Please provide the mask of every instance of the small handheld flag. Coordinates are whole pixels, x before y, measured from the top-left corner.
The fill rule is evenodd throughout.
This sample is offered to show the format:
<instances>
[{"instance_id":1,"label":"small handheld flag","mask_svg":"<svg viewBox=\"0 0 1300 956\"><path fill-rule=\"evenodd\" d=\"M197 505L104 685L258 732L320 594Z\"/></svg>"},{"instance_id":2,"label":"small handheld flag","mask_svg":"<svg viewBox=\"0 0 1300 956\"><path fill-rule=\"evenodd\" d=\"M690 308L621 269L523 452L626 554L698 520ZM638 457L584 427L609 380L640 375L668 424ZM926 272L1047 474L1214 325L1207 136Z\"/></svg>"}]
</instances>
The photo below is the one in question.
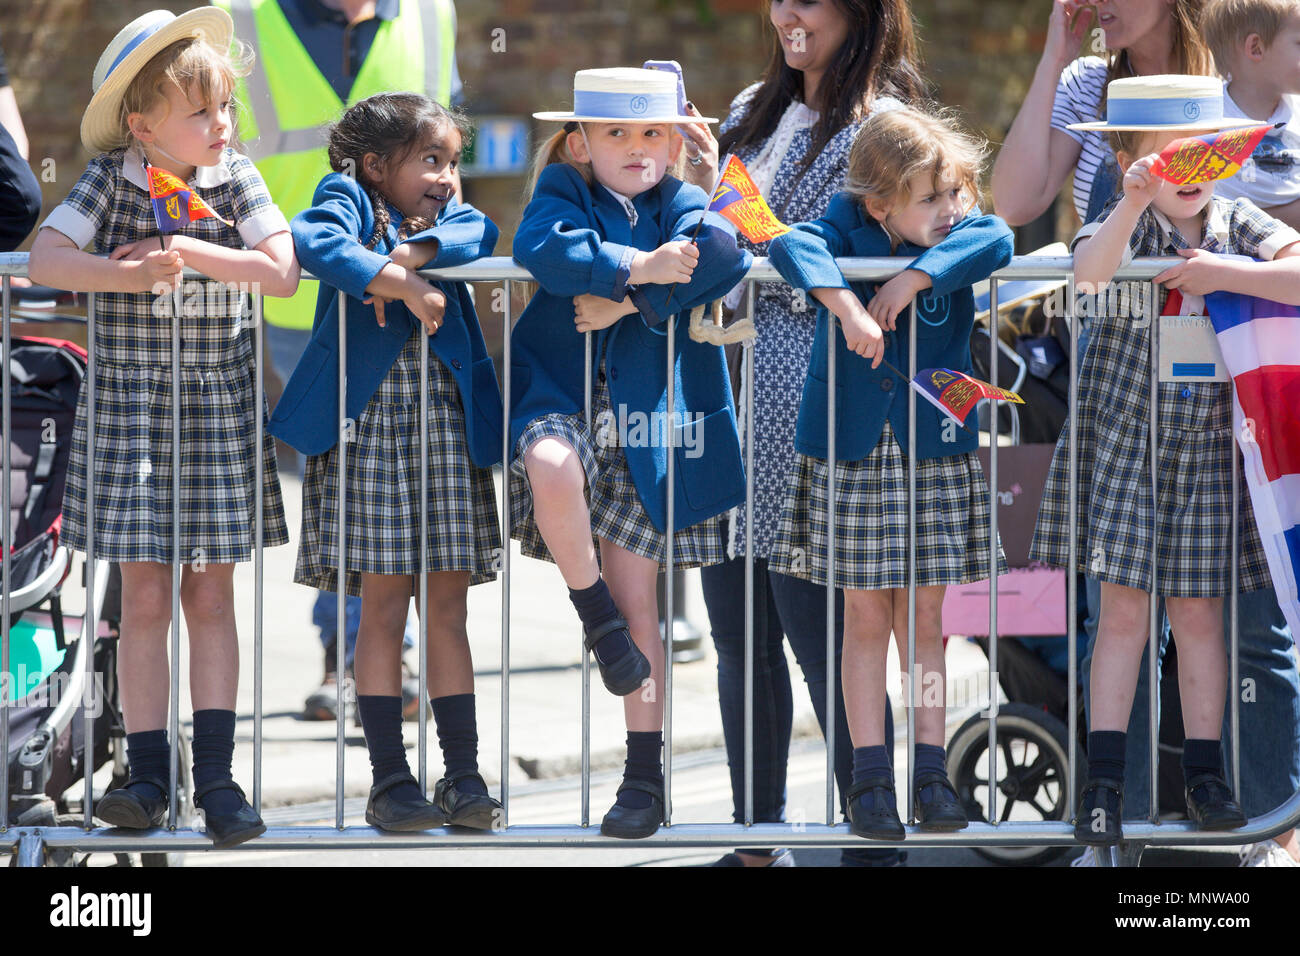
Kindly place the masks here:
<instances>
[{"instance_id":1,"label":"small handheld flag","mask_svg":"<svg viewBox=\"0 0 1300 956\"><path fill-rule=\"evenodd\" d=\"M986 398L1024 404L1023 399L1015 393L954 370L938 368L921 370L910 384L914 389L942 412L956 420L958 424L963 425L972 408L981 400Z\"/></svg>"},{"instance_id":2,"label":"small handheld flag","mask_svg":"<svg viewBox=\"0 0 1300 956\"><path fill-rule=\"evenodd\" d=\"M754 243L767 241L790 231L790 227L782 223L772 211L754 183L742 161L734 155L728 158L707 209L717 212L735 224L740 232Z\"/></svg>"},{"instance_id":3,"label":"small handheld flag","mask_svg":"<svg viewBox=\"0 0 1300 956\"><path fill-rule=\"evenodd\" d=\"M1155 175L1177 186L1192 185L1229 178L1241 170L1243 164L1263 138L1275 127L1267 125L1241 127L1221 132L1177 139L1169 144L1160 152L1158 161L1151 169Z\"/></svg>"},{"instance_id":4,"label":"small handheld flag","mask_svg":"<svg viewBox=\"0 0 1300 956\"><path fill-rule=\"evenodd\" d=\"M177 176L144 160L142 164L147 178L155 217L160 233L173 233L199 219L211 217L233 227L233 223L220 216L195 192Z\"/></svg>"}]
</instances>

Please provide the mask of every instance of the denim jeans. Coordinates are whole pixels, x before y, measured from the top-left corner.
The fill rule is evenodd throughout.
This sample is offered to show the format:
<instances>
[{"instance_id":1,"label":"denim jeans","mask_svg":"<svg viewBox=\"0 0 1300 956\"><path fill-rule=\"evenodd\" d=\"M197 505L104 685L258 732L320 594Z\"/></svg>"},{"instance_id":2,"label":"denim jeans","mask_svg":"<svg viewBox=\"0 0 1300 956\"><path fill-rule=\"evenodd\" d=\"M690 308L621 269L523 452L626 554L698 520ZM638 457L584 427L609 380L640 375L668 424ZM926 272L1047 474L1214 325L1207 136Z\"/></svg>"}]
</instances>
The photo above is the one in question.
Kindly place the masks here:
<instances>
[{"instance_id":1,"label":"denim jeans","mask_svg":"<svg viewBox=\"0 0 1300 956\"><path fill-rule=\"evenodd\" d=\"M1300 786L1300 677L1292 650L1292 637L1272 589L1243 593L1238 598L1239 653L1240 737L1241 794L1236 794L1247 816L1259 816L1285 802ZM1146 819L1150 809L1148 730L1148 661L1144 651L1135 699L1127 732L1124 819ZM1086 624L1088 653L1081 667L1085 703L1089 708L1090 668L1100 602L1100 582L1090 576L1087 580L1089 614ZM1230 698L1225 709L1223 728L1225 776L1231 786L1230 727ZM1157 672L1157 708L1159 704L1159 666L1171 636L1167 618L1163 618ZM1228 603L1225 599L1224 622L1225 646L1230 649Z\"/></svg>"},{"instance_id":2,"label":"denim jeans","mask_svg":"<svg viewBox=\"0 0 1300 956\"><path fill-rule=\"evenodd\" d=\"M793 695L782 638L787 638L804 678L820 728L826 733L826 588L803 580L769 571L766 559L754 559L753 780L753 822L784 822L786 807L786 774L793 719ZM703 591L718 659L718 685L722 721L730 771L735 823L744 822L744 722L745 700L744 637L744 558L739 558L701 569ZM841 813L852 776L852 746L844 709L839 668L843 629L843 595L837 591L834 672L835 741L834 764ZM899 852L888 847L844 850L845 861L892 862ZM886 741L893 741L893 715L886 703ZM805 820L818 820L821 810L816 806L800 812Z\"/></svg>"},{"instance_id":3,"label":"denim jeans","mask_svg":"<svg viewBox=\"0 0 1300 956\"><path fill-rule=\"evenodd\" d=\"M264 329L264 339L273 372L283 385L288 380L310 341L310 330L286 329L266 321ZM319 591L313 608L312 623L319 628L319 637L326 651L334 644L337 636L337 614L336 593L328 591ZM346 666L352 667L361 612L361 601L359 597L349 596L345 598L345 644ZM418 625L415 615L409 612L403 641L404 648L414 648ZM305 469L305 459L290 448L284 470L295 470L301 480Z\"/></svg>"}]
</instances>

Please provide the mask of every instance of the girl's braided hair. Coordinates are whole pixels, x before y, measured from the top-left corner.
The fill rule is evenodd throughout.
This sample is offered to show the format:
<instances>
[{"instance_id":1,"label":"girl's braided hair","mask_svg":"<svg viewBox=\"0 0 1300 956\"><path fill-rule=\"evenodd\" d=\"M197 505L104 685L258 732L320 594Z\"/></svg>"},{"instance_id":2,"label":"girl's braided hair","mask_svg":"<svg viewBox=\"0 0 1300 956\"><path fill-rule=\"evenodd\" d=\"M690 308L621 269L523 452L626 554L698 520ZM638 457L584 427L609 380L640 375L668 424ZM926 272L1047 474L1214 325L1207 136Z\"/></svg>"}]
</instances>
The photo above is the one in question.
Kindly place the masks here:
<instances>
[{"instance_id":1,"label":"girl's braided hair","mask_svg":"<svg viewBox=\"0 0 1300 956\"><path fill-rule=\"evenodd\" d=\"M387 198L364 177L362 159L368 153L374 153L386 164L403 162L431 136L435 130L445 124L459 131L463 143L470 137L472 127L467 117L458 110L444 107L425 95L411 92L375 94L353 105L330 129L327 148L329 164L333 171L356 177L371 198L375 216L374 232L364 246L371 250L387 232L390 222ZM428 228L433 224L423 217L403 219L397 232L401 239Z\"/></svg>"}]
</instances>

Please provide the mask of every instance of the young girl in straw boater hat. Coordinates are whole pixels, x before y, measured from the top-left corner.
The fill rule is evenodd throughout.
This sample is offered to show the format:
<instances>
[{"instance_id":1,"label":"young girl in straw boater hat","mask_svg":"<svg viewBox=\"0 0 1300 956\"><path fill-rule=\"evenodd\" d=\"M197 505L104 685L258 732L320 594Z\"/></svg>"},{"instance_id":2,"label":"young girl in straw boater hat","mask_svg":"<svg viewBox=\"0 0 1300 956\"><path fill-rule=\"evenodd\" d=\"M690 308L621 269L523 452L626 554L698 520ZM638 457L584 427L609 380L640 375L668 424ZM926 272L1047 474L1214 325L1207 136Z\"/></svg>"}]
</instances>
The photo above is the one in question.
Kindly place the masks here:
<instances>
[{"instance_id":1,"label":"young girl in straw boater hat","mask_svg":"<svg viewBox=\"0 0 1300 956\"><path fill-rule=\"evenodd\" d=\"M511 439L514 450L512 527L526 554L557 562L608 690L624 698L629 754L616 803L601 823L605 835L633 838L651 835L663 818L662 734L664 657L656 598L656 577L666 558L668 454L675 455L673 562L680 569L721 562L724 557L714 518L744 498L744 483L733 407L722 347L692 340L680 316L721 296L745 275L752 258L737 248L732 226L706 209L710 197L670 173L681 156L682 141L673 124L702 121L679 110L676 79L671 73L640 69L599 69L575 74L573 111L534 114L566 124L538 150L535 188L515 238L513 252L541 286L513 329ZM675 322L675 407L668 417L666 326ZM584 332L592 334L592 422L584 420Z\"/></svg>"},{"instance_id":2,"label":"young girl in straw boater hat","mask_svg":"<svg viewBox=\"0 0 1300 956\"><path fill-rule=\"evenodd\" d=\"M255 416L264 415L264 396L255 392L251 326L241 320L247 304L219 282L251 283L266 295L291 296L299 278L289 227L250 160L232 149L231 95L240 65L231 59L232 23L220 9L200 8L178 16L158 10L139 17L119 32L95 65L92 98L81 123L82 144L97 155L39 232L30 257L34 280L101 293L96 298L95 501L87 502L87 391L83 388L77 412L64 515L65 544L86 551L88 514L94 509L94 557L122 563L123 597L118 669L127 734L130 781L98 802L95 816L115 826L142 828L158 825L166 815L169 786L167 631L170 623L173 549L172 509L180 507L180 559L186 562L179 585L190 637L194 778L208 833L219 847L235 845L266 829L231 776L238 664L232 576L235 562L249 560L254 536L254 456L263 455L264 544L287 542L272 438L257 446ZM161 243L144 161L181 179L217 214L188 223ZM172 289L186 264L219 281L186 296L181 322L180 382L171 381ZM172 436L171 409L179 401L182 420L179 457ZM172 471L180 467L180 502L172 500Z\"/></svg>"},{"instance_id":3,"label":"young girl in straw boater hat","mask_svg":"<svg viewBox=\"0 0 1300 956\"><path fill-rule=\"evenodd\" d=\"M1251 120L1223 119L1221 81L1198 76L1149 76L1115 80L1108 87L1107 120L1071 127L1109 131L1124 178L1101 220L1082 227L1075 240L1075 273L1084 307L1093 310L1090 343L1080 371L1077 436L1079 541L1077 569L1102 580L1100 620L1091 673L1089 776L1075 821L1077 840L1094 845L1114 844L1121 836L1126 733L1148 627L1153 572L1178 645L1185 742L1183 759L1188 815L1202 829L1232 829L1247 822L1222 775L1221 734L1227 679L1222 626L1223 601L1230 588L1233 430L1231 390L1215 338L1200 297L1215 291L1239 292L1300 305L1300 234L1243 199L1232 202L1215 197L1213 182L1178 186L1155 176L1160 151L1176 139L1251 124ZM1143 283L1125 282L1105 293L1117 268L1140 256L1182 256L1186 261L1156 276L1160 318L1157 423L1158 496L1153 513L1150 460L1151 334ZM1064 430L1053 457L1030 558L1064 568L1068 555L1068 431ZM1268 586L1269 575L1249 500L1241 501L1239 587L1246 592ZM1258 262L1224 258L1228 253L1249 256Z\"/></svg>"}]
</instances>

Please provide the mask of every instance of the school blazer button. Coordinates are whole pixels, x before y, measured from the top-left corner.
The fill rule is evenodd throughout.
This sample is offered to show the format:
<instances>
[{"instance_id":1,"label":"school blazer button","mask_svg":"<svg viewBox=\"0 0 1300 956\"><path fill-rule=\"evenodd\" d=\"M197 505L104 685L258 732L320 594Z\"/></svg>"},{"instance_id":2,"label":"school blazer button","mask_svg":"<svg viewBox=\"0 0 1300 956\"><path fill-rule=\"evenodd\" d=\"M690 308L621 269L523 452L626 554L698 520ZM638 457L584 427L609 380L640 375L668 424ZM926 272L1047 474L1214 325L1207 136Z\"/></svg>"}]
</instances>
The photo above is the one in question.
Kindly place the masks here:
<instances>
[{"instance_id":1,"label":"school blazer button","mask_svg":"<svg viewBox=\"0 0 1300 956\"><path fill-rule=\"evenodd\" d=\"M617 380L618 376L618 370L615 368L611 368L609 372L609 376L611 380Z\"/></svg>"},{"instance_id":2,"label":"school blazer button","mask_svg":"<svg viewBox=\"0 0 1300 956\"><path fill-rule=\"evenodd\" d=\"M457 370L462 370L462 364L460 360L456 359L452 359L451 362L452 367Z\"/></svg>"},{"instance_id":3,"label":"school blazer button","mask_svg":"<svg viewBox=\"0 0 1300 956\"><path fill-rule=\"evenodd\" d=\"M892 390L894 383L892 378L886 378L882 381L880 386L882 390L887 392Z\"/></svg>"}]
</instances>

